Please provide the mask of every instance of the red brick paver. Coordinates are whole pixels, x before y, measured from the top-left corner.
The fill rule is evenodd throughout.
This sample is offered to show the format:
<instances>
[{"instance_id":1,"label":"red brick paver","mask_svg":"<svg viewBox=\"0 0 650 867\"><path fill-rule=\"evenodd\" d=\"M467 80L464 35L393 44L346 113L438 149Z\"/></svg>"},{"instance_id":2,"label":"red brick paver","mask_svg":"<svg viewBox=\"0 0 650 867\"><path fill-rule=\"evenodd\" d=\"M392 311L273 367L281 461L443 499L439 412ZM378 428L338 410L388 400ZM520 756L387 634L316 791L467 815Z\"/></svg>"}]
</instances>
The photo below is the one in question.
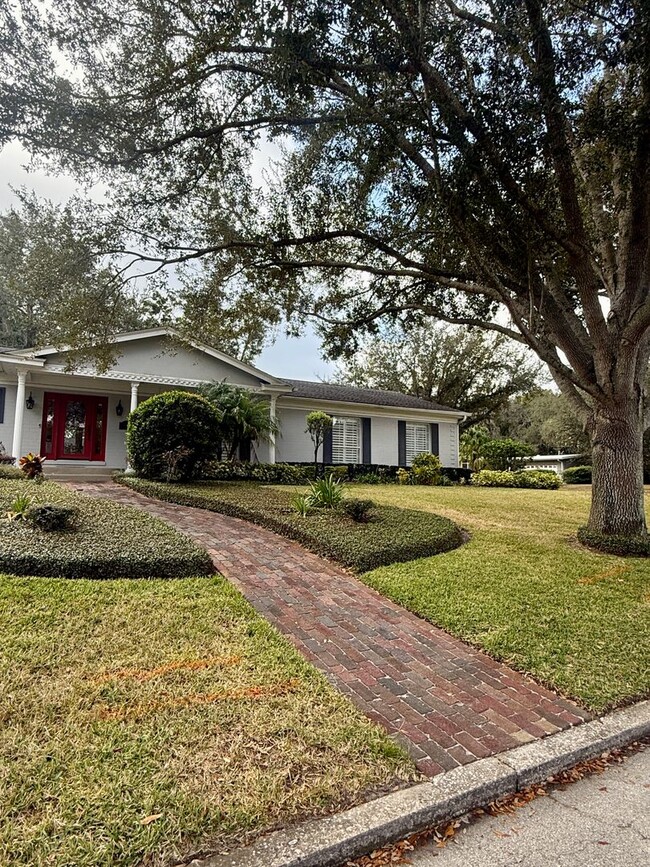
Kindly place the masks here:
<instances>
[{"instance_id":1,"label":"red brick paver","mask_svg":"<svg viewBox=\"0 0 650 867\"><path fill-rule=\"evenodd\" d=\"M432 775L538 738L588 719L588 712L379 595L342 569L305 550L300 545L247 522L200 509L166 504L112 483L77 483L70 484L79 491L140 507L175 526L208 549L219 572L236 585L259 612L272 623L360 709L394 736L409 751L423 773Z\"/></svg>"}]
</instances>

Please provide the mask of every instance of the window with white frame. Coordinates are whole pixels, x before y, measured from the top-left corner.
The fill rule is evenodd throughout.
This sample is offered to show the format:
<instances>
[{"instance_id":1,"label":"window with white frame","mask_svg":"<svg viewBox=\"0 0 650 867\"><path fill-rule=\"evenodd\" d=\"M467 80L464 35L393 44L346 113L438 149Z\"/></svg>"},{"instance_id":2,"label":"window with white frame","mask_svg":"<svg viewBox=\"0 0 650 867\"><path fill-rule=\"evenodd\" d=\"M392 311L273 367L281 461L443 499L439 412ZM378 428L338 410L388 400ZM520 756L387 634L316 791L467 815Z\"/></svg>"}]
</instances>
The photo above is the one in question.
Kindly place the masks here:
<instances>
[{"instance_id":1,"label":"window with white frame","mask_svg":"<svg viewBox=\"0 0 650 867\"><path fill-rule=\"evenodd\" d=\"M359 418L340 418L336 417L332 430L332 464L360 463L360 449L361 443L360 422Z\"/></svg>"},{"instance_id":2,"label":"window with white frame","mask_svg":"<svg viewBox=\"0 0 650 867\"><path fill-rule=\"evenodd\" d=\"M407 423L405 427L406 429L406 464L410 466L415 455L429 451L429 434L428 425L411 424Z\"/></svg>"}]
</instances>

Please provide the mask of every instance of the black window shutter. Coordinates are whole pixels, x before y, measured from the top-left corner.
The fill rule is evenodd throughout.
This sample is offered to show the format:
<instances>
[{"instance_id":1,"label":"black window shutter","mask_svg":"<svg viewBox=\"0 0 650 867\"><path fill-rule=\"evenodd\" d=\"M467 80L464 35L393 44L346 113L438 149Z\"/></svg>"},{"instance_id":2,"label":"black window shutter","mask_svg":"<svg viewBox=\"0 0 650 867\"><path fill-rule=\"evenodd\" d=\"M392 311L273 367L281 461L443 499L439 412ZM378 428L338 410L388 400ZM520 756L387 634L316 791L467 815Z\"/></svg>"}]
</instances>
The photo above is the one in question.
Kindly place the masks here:
<instances>
[{"instance_id":1,"label":"black window shutter","mask_svg":"<svg viewBox=\"0 0 650 867\"><path fill-rule=\"evenodd\" d=\"M251 458L251 440L244 440L240 442L239 449L239 457L241 461L249 462Z\"/></svg>"},{"instance_id":2,"label":"black window shutter","mask_svg":"<svg viewBox=\"0 0 650 867\"><path fill-rule=\"evenodd\" d=\"M402 467L406 467L406 422L404 421L398 420L398 465Z\"/></svg>"},{"instance_id":3,"label":"black window shutter","mask_svg":"<svg viewBox=\"0 0 650 867\"><path fill-rule=\"evenodd\" d=\"M6 391L6 387L0 387L0 423L4 422L5 401Z\"/></svg>"},{"instance_id":4,"label":"black window shutter","mask_svg":"<svg viewBox=\"0 0 650 867\"><path fill-rule=\"evenodd\" d=\"M439 447L439 423L431 423L430 427L431 429L431 450L432 454L439 456L440 452Z\"/></svg>"},{"instance_id":5,"label":"black window shutter","mask_svg":"<svg viewBox=\"0 0 650 867\"><path fill-rule=\"evenodd\" d=\"M362 464L371 464L371 418L361 418L362 426Z\"/></svg>"},{"instance_id":6,"label":"black window shutter","mask_svg":"<svg viewBox=\"0 0 650 867\"><path fill-rule=\"evenodd\" d=\"M323 461L324 465L332 465L332 452L333 448L332 439L332 430L331 428L325 432L323 444Z\"/></svg>"}]
</instances>

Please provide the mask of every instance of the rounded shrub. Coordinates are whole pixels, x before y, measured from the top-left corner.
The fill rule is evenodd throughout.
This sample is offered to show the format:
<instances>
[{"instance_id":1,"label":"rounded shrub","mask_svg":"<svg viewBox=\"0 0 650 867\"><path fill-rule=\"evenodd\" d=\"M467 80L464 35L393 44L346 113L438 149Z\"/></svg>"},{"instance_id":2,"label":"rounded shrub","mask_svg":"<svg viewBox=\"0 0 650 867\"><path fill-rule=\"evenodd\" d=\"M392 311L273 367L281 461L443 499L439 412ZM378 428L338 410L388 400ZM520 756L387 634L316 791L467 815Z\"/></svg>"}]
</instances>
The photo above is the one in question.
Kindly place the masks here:
<instances>
[{"instance_id":1,"label":"rounded shrub","mask_svg":"<svg viewBox=\"0 0 650 867\"><path fill-rule=\"evenodd\" d=\"M149 479L160 479L168 481L186 481L196 478L204 462L215 460L220 437L220 420L218 412L208 400L198 395L180 391L169 391L154 396L142 402L129 416L127 432L127 447L130 466L137 476Z\"/></svg>"},{"instance_id":2,"label":"rounded shrub","mask_svg":"<svg viewBox=\"0 0 650 867\"><path fill-rule=\"evenodd\" d=\"M566 484L592 484L592 466L577 466L565 470L563 474L563 479Z\"/></svg>"}]
</instances>

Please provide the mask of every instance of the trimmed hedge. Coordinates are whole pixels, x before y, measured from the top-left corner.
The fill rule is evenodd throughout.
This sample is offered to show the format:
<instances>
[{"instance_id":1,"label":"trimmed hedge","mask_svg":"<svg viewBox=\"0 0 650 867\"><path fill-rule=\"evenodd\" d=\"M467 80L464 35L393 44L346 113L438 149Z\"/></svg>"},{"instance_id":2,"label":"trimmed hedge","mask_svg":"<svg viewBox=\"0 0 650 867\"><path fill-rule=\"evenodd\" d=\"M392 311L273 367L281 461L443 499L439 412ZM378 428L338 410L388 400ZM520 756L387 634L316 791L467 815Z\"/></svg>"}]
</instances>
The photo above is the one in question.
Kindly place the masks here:
<instances>
[{"instance_id":1,"label":"trimmed hedge","mask_svg":"<svg viewBox=\"0 0 650 867\"><path fill-rule=\"evenodd\" d=\"M52 482L46 481L39 485L26 480L2 480L0 484L0 513L6 513L17 494L30 496L35 507L50 504L74 510L73 529L45 532L29 521L0 519L0 573L54 577L107 579L116 578L167 578L188 577L214 573L214 567L207 552L164 522L138 509L76 494Z\"/></svg>"},{"instance_id":2,"label":"trimmed hedge","mask_svg":"<svg viewBox=\"0 0 650 867\"><path fill-rule=\"evenodd\" d=\"M583 544L600 552L616 555L646 557L650 556L650 537L642 538L634 538L617 535L602 534L583 526L578 529L577 534L578 540Z\"/></svg>"},{"instance_id":3,"label":"trimmed hedge","mask_svg":"<svg viewBox=\"0 0 650 867\"><path fill-rule=\"evenodd\" d=\"M304 518L292 509L292 492L246 483L197 483L185 485L154 482L130 476L118 476L118 481L134 490L169 502L201 508L248 520L301 543L313 551L361 572L369 571L380 566L431 556L457 547L464 541L461 529L449 519L431 513L376 505L370 522L355 521L344 514L343 509L316 509Z\"/></svg>"},{"instance_id":4,"label":"trimmed hedge","mask_svg":"<svg viewBox=\"0 0 650 867\"><path fill-rule=\"evenodd\" d=\"M217 481L256 481L266 484L281 484L294 485L303 484L315 478L313 464L307 467L283 463L271 464L259 464L246 462L216 461L209 463L203 467L201 474L202 480Z\"/></svg>"},{"instance_id":5,"label":"trimmed hedge","mask_svg":"<svg viewBox=\"0 0 650 867\"><path fill-rule=\"evenodd\" d=\"M592 466L577 466L565 470L563 474L563 479L566 484L592 484Z\"/></svg>"},{"instance_id":6,"label":"trimmed hedge","mask_svg":"<svg viewBox=\"0 0 650 867\"><path fill-rule=\"evenodd\" d=\"M214 461L205 464L200 475L202 479L213 481L257 481L268 484L304 484L314 479L314 467L313 462L262 464L243 462ZM397 483L400 467L395 465L354 464L326 465L325 475L332 475L341 480L366 484L376 484ZM442 467L439 473L453 483L470 483L473 471L465 468Z\"/></svg>"},{"instance_id":7,"label":"trimmed hedge","mask_svg":"<svg viewBox=\"0 0 650 867\"><path fill-rule=\"evenodd\" d=\"M535 470L531 471L526 470L518 471L481 470L473 475L472 484L476 486L491 487L502 487L536 489L557 489L561 487L562 481L554 471Z\"/></svg>"}]
</instances>

